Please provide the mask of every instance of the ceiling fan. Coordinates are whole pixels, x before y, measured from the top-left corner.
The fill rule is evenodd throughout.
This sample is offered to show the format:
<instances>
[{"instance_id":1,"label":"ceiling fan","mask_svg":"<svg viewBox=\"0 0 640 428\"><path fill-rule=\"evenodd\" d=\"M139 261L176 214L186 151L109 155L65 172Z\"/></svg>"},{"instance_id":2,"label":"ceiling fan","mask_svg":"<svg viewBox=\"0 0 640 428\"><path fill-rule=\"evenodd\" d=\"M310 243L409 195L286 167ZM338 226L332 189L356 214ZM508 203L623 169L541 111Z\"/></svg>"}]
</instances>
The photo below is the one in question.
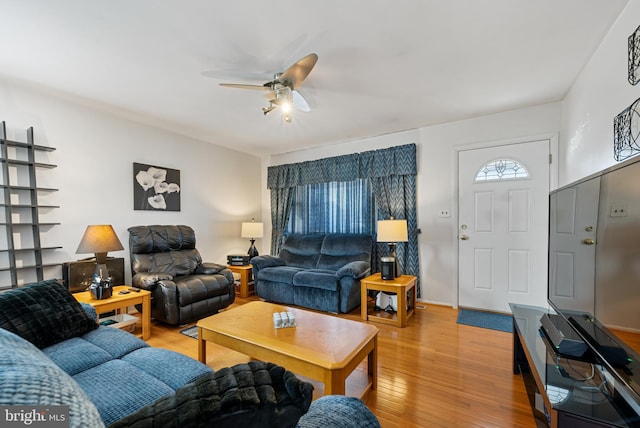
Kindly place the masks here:
<instances>
[{"instance_id":1,"label":"ceiling fan","mask_svg":"<svg viewBox=\"0 0 640 428\"><path fill-rule=\"evenodd\" d=\"M235 88L265 91L265 95L269 103L269 107L263 107L262 110L265 116L278 107L282 109L284 118L286 122L291 122L291 118L290 111L292 106L302 111L306 112L310 111L309 105L302 95L297 90L309 74L317 62L318 57L314 52L299 60L284 71L279 73L274 74L273 80L267 82L262 85L221 83L220 86Z\"/></svg>"}]
</instances>

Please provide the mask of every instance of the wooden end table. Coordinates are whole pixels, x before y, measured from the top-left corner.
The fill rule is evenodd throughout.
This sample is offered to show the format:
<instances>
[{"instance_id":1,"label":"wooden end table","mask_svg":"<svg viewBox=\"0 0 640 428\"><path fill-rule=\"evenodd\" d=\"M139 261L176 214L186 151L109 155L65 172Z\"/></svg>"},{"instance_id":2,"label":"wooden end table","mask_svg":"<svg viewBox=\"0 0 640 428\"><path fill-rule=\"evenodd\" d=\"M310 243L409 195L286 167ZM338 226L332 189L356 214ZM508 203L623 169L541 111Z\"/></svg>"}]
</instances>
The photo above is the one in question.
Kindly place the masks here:
<instances>
[{"instance_id":1,"label":"wooden end table","mask_svg":"<svg viewBox=\"0 0 640 428\"><path fill-rule=\"evenodd\" d=\"M228 265L227 268L232 272L240 274L240 285L238 293L237 291L238 296L242 298L246 298L255 293L253 286L254 285L252 273L252 265L251 264L247 265Z\"/></svg>"},{"instance_id":2,"label":"wooden end table","mask_svg":"<svg viewBox=\"0 0 640 428\"><path fill-rule=\"evenodd\" d=\"M405 327L410 316L414 315L416 302L416 287L417 277L409 275L403 275L392 280L383 280L380 273L376 273L361 280L361 319L390 324L400 327ZM368 290L380 291L397 294L397 310L396 314L389 316L386 312L378 316L374 313L369 313L368 306ZM407 311L407 304L409 304L409 308Z\"/></svg>"},{"instance_id":3,"label":"wooden end table","mask_svg":"<svg viewBox=\"0 0 640 428\"><path fill-rule=\"evenodd\" d=\"M324 382L324 395L336 394L344 395L346 391L345 380L366 357L368 366L368 382L362 396L372 389L376 389L377 379L377 342L378 328L369 324L305 310L258 301L253 301L198 321L198 359L206 365L206 342L210 341L256 359L280 365L292 372ZM273 323L273 312L293 311L296 321L296 327L275 329Z\"/></svg>"},{"instance_id":4,"label":"wooden end table","mask_svg":"<svg viewBox=\"0 0 640 428\"><path fill-rule=\"evenodd\" d=\"M129 306L140 304L142 305L141 322L142 320L142 332L141 339L148 340L151 335L151 292L144 290L137 292L130 292L127 294L117 294L121 291L126 290L131 286L124 285L113 287L112 295L110 298L98 300L94 299L90 291L81 292L73 294L78 302L89 304L94 307L98 315L102 313L109 312L115 310L119 313L121 309L125 309Z\"/></svg>"}]
</instances>

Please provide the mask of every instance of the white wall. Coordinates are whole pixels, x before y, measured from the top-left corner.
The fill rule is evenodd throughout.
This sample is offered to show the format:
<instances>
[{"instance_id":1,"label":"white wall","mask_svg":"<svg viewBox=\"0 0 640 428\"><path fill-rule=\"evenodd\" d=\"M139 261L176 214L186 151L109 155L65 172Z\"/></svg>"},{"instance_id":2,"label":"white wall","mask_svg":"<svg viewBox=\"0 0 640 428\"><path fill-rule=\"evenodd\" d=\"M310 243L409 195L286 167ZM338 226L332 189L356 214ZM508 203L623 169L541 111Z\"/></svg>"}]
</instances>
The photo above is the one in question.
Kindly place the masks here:
<instances>
[{"instance_id":1,"label":"white wall","mask_svg":"<svg viewBox=\"0 0 640 428\"><path fill-rule=\"evenodd\" d=\"M640 97L640 84L633 86L627 80L627 67L628 38L640 24L640 1L631 1L626 7L570 89L563 103L563 122L560 143L560 186L569 183L617 163L613 157L613 119Z\"/></svg>"},{"instance_id":2,"label":"white wall","mask_svg":"<svg viewBox=\"0 0 640 428\"><path fill-rule=\"evenodd\" d=\"M417 143L418 169L417 196L418 226L422 231L420 239L420 264L423 301L457 306L457 151L462 147L478 146L526 141L530 138L555 138L560 128L560 117L561 107L559 103L545 105L462 121L401 132L320 148L272 156L270 162L266 161L262 179L266 178L266 165L280 165L412 143ZM269 193L265 189L263 218L269 218ZM449 209L453 215L449 218L441 218L437 216L441 209ZM265 240L265 249L269 245Z\"/></svg>"},{"instance_id":3,"label":"white wall","mask_svg":"<svg viewBox=\"0 0 640 428\"><path fill-rule=\"evenodd\" d=\"M25 129L33 125L36 144L56 147L55 151L40 159L58 165L55 169L41 173L44 181L37 183L60 189L46 198L47 202L61 207L44 214L52 221L58 221L62 225L51 227L43 235L43 245L62 245L62 249L51 252L45 260L54 264L92 256L74 254L87 224L112 224L126 250L108 254L125 258L126 278L130 278L127 228L136 225L163 224L187 224L195 229L198 247L205 261L226 263L226 254L246 251L250 242L240 237L240 223L255 217L259 220L261 211L260 158L142 125L120 117L11 82L0 81L0 119L6 122L9 138L26 142ZM181 212L133 211L133 161L181 170ZM49 274L60 277L60 269Z\"/></svg>"}]
</instances>

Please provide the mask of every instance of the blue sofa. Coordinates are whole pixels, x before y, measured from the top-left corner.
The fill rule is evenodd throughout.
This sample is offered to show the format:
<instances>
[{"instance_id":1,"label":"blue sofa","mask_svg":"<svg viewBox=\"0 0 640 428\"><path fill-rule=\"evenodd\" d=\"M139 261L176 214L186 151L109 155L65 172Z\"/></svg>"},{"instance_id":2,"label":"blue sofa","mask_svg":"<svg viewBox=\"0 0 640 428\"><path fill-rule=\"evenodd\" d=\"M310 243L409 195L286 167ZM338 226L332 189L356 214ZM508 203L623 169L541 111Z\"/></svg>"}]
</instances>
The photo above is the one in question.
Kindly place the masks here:
<instances>
[{"instance_id":1,"label":"blue sofa","mask_svg":"<svg viewBox=\"0 0 640 428\"><path fill-rule=\"evenodd\" d=\"M69 427L176 427L180 426L203 427L294 427L299 421L304 427L325 426L322 415L335 399L337 409L350 408L364 420L378 421L359 400L345 402L342 397L324 397L316 407L321 414L311 413L307 422L300 418L310 407L313 387L283 368L270 363L256 361L214 371L204 364L176 352L155 348L127 332L96 324L97 316L91 306L79 304L67 290L55 281L41 281L0 294L0 405L50 406L69 405Z\"/></svg>"},{"instance_id":2,"label":"blue sofa","mask_svg":"<svg viewBox=\"0 0 640 428\"><path fill-rule=\"evenodd\" d=\"M255 292L262 299L283 304L289 304L334 313L349 313L360 305L360 280L370 274L373 239L371 235L361 234L292 234L287 237L278 256L262 255L251 259L255 284Z\"/></svg>"}]
</instances>

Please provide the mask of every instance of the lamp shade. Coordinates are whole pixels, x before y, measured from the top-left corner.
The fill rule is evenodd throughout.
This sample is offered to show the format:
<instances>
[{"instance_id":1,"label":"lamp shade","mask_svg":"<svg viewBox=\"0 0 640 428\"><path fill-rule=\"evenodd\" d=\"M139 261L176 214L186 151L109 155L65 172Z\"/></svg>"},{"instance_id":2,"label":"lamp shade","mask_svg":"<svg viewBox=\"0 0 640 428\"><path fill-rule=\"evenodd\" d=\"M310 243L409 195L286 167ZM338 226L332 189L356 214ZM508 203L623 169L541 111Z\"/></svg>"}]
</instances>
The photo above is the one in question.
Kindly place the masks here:
<instances>
[{"instance_id":1,"label":"lamp shade","mask_svg":"<svg viewBox=\"0 0 640 428\"><path fill-rule=\"evenodd\" d=\"M241 238L249 238L253 239L258 238L263 238L263 222L243 222L241 229Z\"/></svg>"},{"instance_id":2,"label":"lamp shade","mask_svg":"<svg viewBox=\"0 0 640 428\"><path fill-rule=\"evenodd\" d=\"M76 254L97 253L107 253L110 251L114 251L123 250L124 248L111 225L89 225L87 227L76 252Z\"/></svg>"},{"instance_id":3,"label":"lamp shade","mask_svg":"<svg viewBox=\"0 0 640 428\"><path fill-rule=\"evenodd\" d=\"M408 242L407 220L400 220L392 219L390 220L381 220L377 222L377 242Z\"/></svg>"}]
</instances>

